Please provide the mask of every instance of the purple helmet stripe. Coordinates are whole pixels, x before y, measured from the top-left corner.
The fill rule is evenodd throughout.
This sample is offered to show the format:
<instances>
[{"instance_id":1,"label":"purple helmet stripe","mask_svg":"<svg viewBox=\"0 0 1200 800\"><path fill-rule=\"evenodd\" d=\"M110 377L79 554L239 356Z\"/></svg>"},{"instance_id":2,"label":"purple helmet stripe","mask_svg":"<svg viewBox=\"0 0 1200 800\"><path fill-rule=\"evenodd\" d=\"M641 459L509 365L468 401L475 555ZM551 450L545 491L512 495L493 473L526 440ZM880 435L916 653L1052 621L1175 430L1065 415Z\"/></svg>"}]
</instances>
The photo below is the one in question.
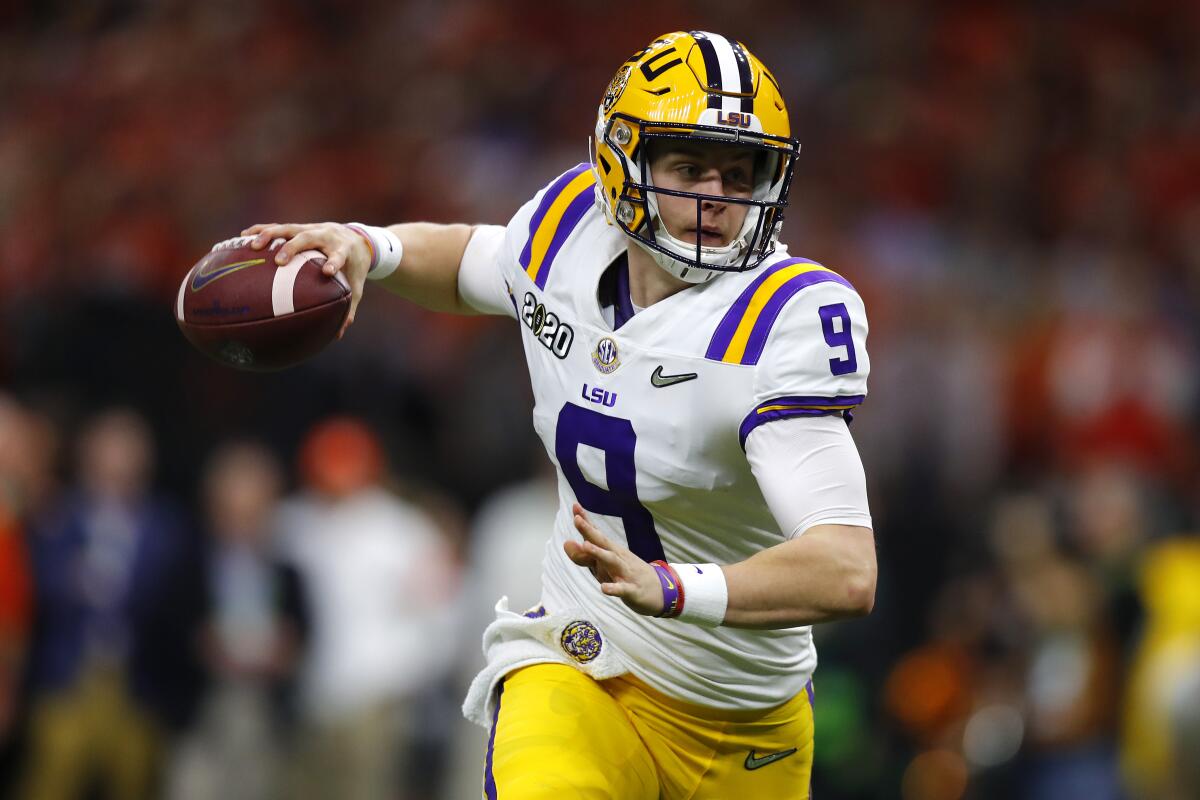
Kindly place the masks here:
<instances>
[{"instance_id":1,"label":"purple helmet stripe","mask_svg":"<svg viewBox=\"0 0 1200 800\"><path fill-rule=\"evenodd\" d=\"M720 102L719 93L723 91L722 78L718 57L714 45L704 32L691 30L690 34L696 42L703 59L709 91L708 102L708 108L720 108Z\"/></svg>"},{"instance_id":2,"label":"purple helmet stripe","mask_svg":"<svg viewBox=\"0 0 1200 800\"><path fill-rule=\"evenodd\" d=\"M528 269L532 255L532 246L534 237L548 211L568 184L586 170L591 168L589 164L581 163L559 177L545 192L529 223L529 236L520 256L520 263L523 269Z\"/></svg>"},{"instance_id":3,"label":"purple helmet stripe","mask_svg":"<svg viewBox=\"0 0 1200 800\"><path fill-rule=\"evenodd\" d=\"M748 339L745 351L740 363L745 364L756 364L761 356L766 344L768 335L784 306L795 294L805 287L826 282L837 282L853 289L849 282L835 273L828 271L815 271L801 274L790 279L774 293L761 310Z\"/></svg>"},{"instance_id":4,"label":"purple helmet stripe","mask_svg":"<svg viewBox=\"0 0 1200 800\"><path fill-rule=\"evenodd\" d=\"M565 241L572 233L589 208L594 205L594 183L588 183L570 203L557 226L553 237L545 255L540 264L535 282L539 289L544 289L554 260Z\"/></svg>"},{"instance_id":5,"label":"purple helmet stripe","mask_svg":"<svg viewBox=\"0 0 1200 800\"><path fill-rule=\"evenodd\" d=\"M781 261L763 270L742 293L726 313L719 324L711 341L705 357L714 360L721 360L732 339L751 300L758 288L772 275L779 270L798 263L817 263L800 257Z\"/></svg>"}]
</instances>

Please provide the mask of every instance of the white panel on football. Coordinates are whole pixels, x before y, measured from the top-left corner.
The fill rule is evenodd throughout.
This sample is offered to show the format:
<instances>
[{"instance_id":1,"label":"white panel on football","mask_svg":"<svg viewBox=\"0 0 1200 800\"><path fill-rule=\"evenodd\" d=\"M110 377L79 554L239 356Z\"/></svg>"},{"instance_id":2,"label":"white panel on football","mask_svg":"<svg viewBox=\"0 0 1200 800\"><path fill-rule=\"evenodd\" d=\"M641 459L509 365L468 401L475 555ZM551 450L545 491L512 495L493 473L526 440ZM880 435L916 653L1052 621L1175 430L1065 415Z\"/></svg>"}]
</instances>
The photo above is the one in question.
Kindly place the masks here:
<instances>
[{"instance_id":1,"label":"white panel on football","mask_svg":"<svg viewBox=\"0 0 1200 800\"><path fill-rule=\"evenodd\" d=\"M276 269L272 287L272 304L274 316L279 316L292 313L294 309L294 286L299 271L306 261L312 258L324 258L320 251L310 250L294 255L286 265Z\"/></svg>"},{"instance_id":2,"label":"white panel on football","mask_svg":"<svg viewBox=\"0 0 1200 800\"><path fill-rule=\"evenodd\" d=\"M603 450L582 443L578 445L577 462L584 477L591 483L606 490L609 488L607 482L605 455Z\"/></svg>"},{"instance_id":3,"label":"white panel on football","mask_svg":"<svg viewBox=\"0 0 1200 800\"><path fill-rule=\"evenodd\" d=\"M177 298L176 311L178 320L184 320L184 303L185 291L190 282L188 279L192 273L190 271L182 282L181 282Z\"/></svg>"}]
</instances>

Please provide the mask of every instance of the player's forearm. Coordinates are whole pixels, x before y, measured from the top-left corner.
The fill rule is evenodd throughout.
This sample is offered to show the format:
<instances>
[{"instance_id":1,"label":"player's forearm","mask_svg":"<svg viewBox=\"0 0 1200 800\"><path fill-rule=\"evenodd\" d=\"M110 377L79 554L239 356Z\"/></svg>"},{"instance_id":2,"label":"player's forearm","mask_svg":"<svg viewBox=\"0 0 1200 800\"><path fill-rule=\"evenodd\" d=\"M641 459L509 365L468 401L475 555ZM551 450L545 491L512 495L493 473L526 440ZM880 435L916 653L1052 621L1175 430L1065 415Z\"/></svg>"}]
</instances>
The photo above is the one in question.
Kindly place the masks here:
<instances>
[{"instance_id":1,"label":"player's forearm","mask_svg":"<svg viewBox=\"0 0 1200 800\"><path fill-rule=\"evenodd\" d=\"M732 627L771 629L799 626L864 615L871 611L874 601L877 568L873 535L869 528L840 525L817 525L800 537L762 551L744 561L723 567L728 589L728 604L723 624Z\"/></svg>"},{"instance_id":2,"label":"player's forearm","mask_svg":"<svg viewBox=\"0 0 1200 800\"><path fill-rule=\"evenodd\" d=\"M405 223L389 226L390 230L398 236L403 246L403 256L397 269L390 275L378 282L385 288L429 310L464 314L477 313L461 299L458 289L458 273L464 252L471 236L472 226L463 224Z\"/></svg>"}]
</instances>

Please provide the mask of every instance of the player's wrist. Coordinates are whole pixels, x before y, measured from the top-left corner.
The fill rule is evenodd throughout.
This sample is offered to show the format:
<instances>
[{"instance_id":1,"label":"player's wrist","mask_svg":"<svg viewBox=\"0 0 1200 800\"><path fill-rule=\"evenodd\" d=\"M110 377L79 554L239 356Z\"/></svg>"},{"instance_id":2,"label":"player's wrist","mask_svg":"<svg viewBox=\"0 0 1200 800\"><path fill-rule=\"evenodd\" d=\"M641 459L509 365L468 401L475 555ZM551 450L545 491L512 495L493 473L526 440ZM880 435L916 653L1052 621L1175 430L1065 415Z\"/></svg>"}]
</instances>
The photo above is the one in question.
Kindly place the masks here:
<instances>
[{"instance_id":1,"label":"player's wrist","mask_svg":"<svg viewBox=\"0 0 1200 800\"><path fill-rule=\"evenodd\" d=\"M663 610L657 616L679 620L708 627L717 627L723 623L728 605L728 589L723 570L716 564L670 564L663 561L651 562L658 575L663 592Z\"/></svg>"},{"instance_id":2,"label":"player's wrist","mask_svg":"<svg viewBox=\"0 0 1200 800\"><path fill-rule=\"evenodd\" d=\"M662 608L655 616L665 618L673 618L678 617L684 606L684 591L678 575L672 566L661 560L656 560L649 565L655 570L662 592Z\"/></svg>"},{"instance_id":3,"label":"player's wrist","mask_svg":"<svg viewBox=\"0 0 1200 800\"><path fill-rule=\"evenodd\" d=\"M381 280L391 275L399 267L403 254L403 246L398 236L386 227L371 226L356 222L349 222L345 226L360 236L366 244L370 253L370 264L366 277L370 280Z\"/></svg>"}]
</instances>

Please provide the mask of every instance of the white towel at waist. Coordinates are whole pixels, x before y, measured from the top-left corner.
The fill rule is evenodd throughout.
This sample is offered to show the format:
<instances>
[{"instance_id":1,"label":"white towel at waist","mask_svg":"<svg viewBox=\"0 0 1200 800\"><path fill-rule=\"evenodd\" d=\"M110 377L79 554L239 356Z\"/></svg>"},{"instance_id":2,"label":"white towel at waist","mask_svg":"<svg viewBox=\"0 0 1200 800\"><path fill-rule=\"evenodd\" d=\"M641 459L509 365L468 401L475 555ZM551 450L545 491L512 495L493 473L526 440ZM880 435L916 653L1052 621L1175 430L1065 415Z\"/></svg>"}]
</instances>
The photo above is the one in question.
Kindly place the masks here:
<instances>
[{"instance_id":1,"label":"white towel at waist","mask_svg":"<svg viewBox=\"0 0 1200 800\"><path fill-rule=\"evenodd\" d=\"M629 672L616 648L607 642L602 631L578 608L558 609L535 616L510 612L506 595L495 606L496 618L484 632L482 643L487 665L472 681L462 708L464 717L485 728L491 727L495 710L495 687L503 677L517 669L537 663L558 663L575 667L598 681L610 678Z\"/></svg>"}]
</instances>

